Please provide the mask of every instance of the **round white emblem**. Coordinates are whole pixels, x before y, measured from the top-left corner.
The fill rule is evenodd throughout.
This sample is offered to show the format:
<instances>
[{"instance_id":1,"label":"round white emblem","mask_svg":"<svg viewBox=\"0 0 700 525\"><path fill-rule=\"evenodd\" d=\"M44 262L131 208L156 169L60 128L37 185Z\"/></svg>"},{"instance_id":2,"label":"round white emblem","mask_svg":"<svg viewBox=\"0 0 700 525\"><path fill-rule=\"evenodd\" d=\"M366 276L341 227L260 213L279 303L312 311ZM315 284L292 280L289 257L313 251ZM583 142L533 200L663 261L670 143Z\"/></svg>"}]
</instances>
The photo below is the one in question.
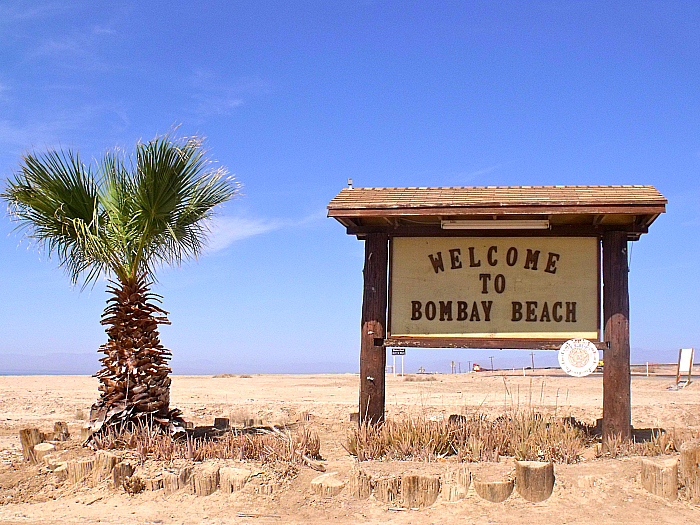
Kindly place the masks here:
<instances>
[{"instance_id":1,"label":"round white emblem","mask_svg":"<svg viewBox=\"0 0 700 525\"><path fill-rule=\"evenodd\" d=\"M595 345L590 341L586 339L570 339L564 343L561 347L558 355L560 366L567 374L576 377L582 377L590 374L597 368L599 361L599 352Z\"/></svg>"}]
</instances>

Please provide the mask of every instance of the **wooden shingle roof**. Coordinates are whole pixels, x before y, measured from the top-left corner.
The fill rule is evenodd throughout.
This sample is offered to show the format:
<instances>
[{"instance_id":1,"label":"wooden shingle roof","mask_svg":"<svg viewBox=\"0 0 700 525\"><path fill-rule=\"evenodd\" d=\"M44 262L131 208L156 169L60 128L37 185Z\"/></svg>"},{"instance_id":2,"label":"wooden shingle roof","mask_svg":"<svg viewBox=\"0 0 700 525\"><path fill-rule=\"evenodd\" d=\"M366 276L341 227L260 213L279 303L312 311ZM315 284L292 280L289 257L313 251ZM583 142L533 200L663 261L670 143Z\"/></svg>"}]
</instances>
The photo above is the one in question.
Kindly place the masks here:
<instances>
[{"instance_id":1,"label":"wooden shingle roof","mask_svg":"<svg viewBox=\"0 0 700 525\"><path fill-rule=\"evenodd\" d=\"M487 218L501 220L543 218L550 222L549 234L582 234L597 235L608 229L621 229L628 232L631 240L637 239L660 214L665 212L666 198L651 185L618 185L614 186L528 186L506 187L425 187L385 188L345 188L328 203L328 214L346 226L348 233L356 235L383 232L393 235L446 234L440 230L442 220Z\"/></svg>"},{"instance_id":2,"label":"wooden shingle roof","mask_svg":"<svg viewBox=\"0 0 700 525\"><path fill-rule=\"evenodd\" d=\"M653 186L530 186L508 187L425 187L389 188L345 188L329 203L328 208L331 212L335 210L358 210L412 208L524 207L533 206L614 206L639 205L664 207L667 201Z\"/></svg>"}]
</instances>

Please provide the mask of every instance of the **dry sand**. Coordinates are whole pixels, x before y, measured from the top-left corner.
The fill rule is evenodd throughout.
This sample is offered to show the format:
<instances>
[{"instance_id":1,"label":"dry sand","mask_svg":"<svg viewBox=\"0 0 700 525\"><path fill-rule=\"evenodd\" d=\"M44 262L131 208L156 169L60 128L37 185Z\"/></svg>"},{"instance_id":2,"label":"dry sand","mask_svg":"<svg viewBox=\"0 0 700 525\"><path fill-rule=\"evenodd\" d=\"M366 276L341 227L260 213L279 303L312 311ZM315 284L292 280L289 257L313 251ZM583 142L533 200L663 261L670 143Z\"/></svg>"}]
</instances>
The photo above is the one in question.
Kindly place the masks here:
<instances>
[{"instance_id":1,"label":"dry sand","mask_svg":"<svg viewBox=\"0 0 700 525\"><path fill-rule=\"evenodd\" d=\"M681 501L669 503L642 490L639 480L639 458L611 459L590 459L574 465L555 465L556 483L552 496L542 503L530 503L515 494L499 505L482 500L471 490L465 499L454 502L439 501L425 510L395 509L372 498L362 501L353 499L346 489L333 499L324 499L311 493L310 482L318 473L301 466L296 477L276 487L272 494L260 494L248 489L229 495L218 492L205 498L181 492L165 498L161 490L130 496L108 490L105 486L90 488L60 484L47 486L37 468L23 463L18 435L20 428L35 426L49 431L55 421L68 421L71 434L79 436L83 418L97 395L97 380L86 376L0 376L0 523L124 523L208 523L386 523L409 524L466 523L700 523L700 508ZM357 410L358 378L356 374L337 375L256 375L251 377L173 376L172 405L181 408L187 418L197 424L212 424L214 417L257 418L270 423L304 421L321 436L321 451L328 469L346 477L355 460L342 448L350 427L349 414ZM387 417L421 413L430 416L480 412L494 415L518 407L571 416L592 424L602 413L602 376L598 374L579 379L571 378L554 371L514 372L418 376L419 382L387 376ZM675 392L666 388L674 382L673 375L634 376L632 382L632 418L635 428L659 427L700 432L700 382Z\"/></svg>"}]
</instances>

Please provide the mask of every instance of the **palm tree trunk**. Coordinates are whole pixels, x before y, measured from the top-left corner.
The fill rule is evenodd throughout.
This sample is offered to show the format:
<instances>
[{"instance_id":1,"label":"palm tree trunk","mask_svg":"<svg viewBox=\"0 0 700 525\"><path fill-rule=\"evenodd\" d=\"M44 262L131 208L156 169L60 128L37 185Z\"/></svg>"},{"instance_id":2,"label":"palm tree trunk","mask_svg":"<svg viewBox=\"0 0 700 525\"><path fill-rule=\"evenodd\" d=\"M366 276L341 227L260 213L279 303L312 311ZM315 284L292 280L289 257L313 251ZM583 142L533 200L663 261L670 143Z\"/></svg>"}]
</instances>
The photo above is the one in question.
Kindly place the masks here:
<instances>
[{"instance_id":1,"label":"palm tree trunk","mask_svg":"<svg viewBox=\"0 0 700 525\"><path fill-rule=\"evenodd\" d=\"M171 353L161 345L157 328L159 324L169 324L166 312L153 303L159 297L149 292L151 283L142 277L134 281L114 284L107 289L113 296L108 301L101 323L107 326L108 342L100 347L100 351L105 354L100 360L104 367L95 375L100 381L101 396L91 409L90 425L94 433L116 425L146 424L158 426L171 432L180 430L184 423L178 409L170 409L170 368L166 365Z\"/></svg>"}]
</instances>

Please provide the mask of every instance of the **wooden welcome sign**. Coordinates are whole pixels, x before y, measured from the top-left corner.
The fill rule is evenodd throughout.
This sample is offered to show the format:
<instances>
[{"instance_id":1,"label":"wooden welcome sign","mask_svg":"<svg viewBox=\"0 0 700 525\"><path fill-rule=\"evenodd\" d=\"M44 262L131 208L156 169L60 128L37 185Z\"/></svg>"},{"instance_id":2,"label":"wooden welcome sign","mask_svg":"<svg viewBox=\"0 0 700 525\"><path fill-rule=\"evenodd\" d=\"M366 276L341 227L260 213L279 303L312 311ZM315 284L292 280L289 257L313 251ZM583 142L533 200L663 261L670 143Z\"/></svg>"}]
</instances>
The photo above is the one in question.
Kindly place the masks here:
<instances>
[{"instance_id":1,"label":"wooden welcome sign","mask_svg":"<svg viewBox=\"0 0 700 525\"><path fill-rule=\"evenodd\" d=\"M604 352L603 401L603 436L630 437L629 310L627 245L648 231L648 227L665 209L666 200L653 186L550 186L544 187L364 188L345 188L328 204L328 214L345 226L347 232L365 241L365 253L360 360L360 419L377 422L384 419L386 347L405 346L448 348L557 349L568 339L587 339Z\"/></svg>"},{"instance_id":2,"label":"wooden welcome sign","mask_svg":"<svg viewBox=\"0 0 700 525\"><path fill-rule=\"evenodd\" d=\"M598 341L600 337L600 284L599 241L595 237L398 237L391 241L390 261L388 338L415 337L436 338L447 344L451 338L499 339L557 339L584 338Z\"/></svg>"}]
</instances>

